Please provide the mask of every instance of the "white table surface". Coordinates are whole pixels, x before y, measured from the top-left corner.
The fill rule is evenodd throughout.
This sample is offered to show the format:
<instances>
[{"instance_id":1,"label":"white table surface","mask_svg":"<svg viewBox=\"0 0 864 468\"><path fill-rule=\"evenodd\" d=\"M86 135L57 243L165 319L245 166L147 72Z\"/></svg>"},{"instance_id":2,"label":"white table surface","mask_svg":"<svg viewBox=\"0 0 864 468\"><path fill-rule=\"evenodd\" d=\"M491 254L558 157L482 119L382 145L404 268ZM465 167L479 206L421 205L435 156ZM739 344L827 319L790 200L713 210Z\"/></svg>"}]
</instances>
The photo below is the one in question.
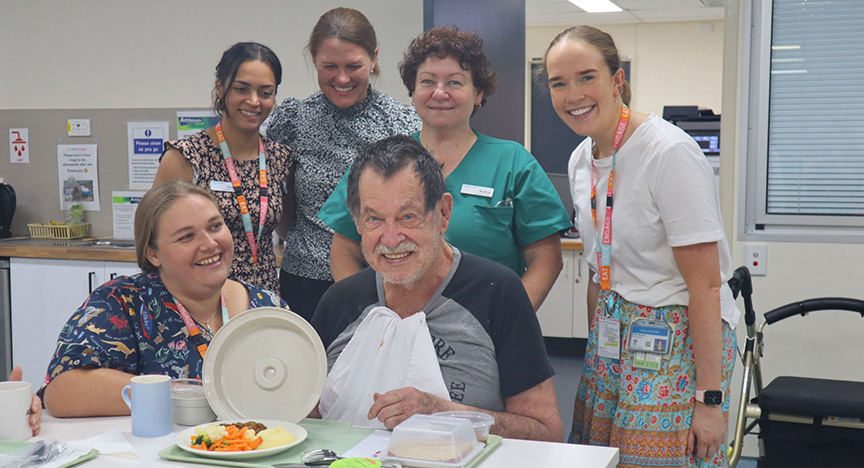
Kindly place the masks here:
<instances>
[{"instance_id":1,"label":"white table surface","mask_svg":"<svg viewBox=\"0 0 864 468\"><path fill-rule=\"evenodd\" d=\"M86 468L103 467L149 467L154 466L199 468L205 465L168 461L160 459L156 453L173 444L177 434L187 427L174 425L172 434L163 437L151 438L134 437L131 433L131 417L112 417L60 419L45 415L42 424L41 433L28 441L55 439L62 442L89 438L117 428L134 448L138 455L138 459L127 459L105 456L100 456L82 465ZM480 468L531 468L535 467L550 468L614 468L618 462L618 449L612 448L508 439L504 439L501 445L480 464Z\"/></svg>"}]
</instances>

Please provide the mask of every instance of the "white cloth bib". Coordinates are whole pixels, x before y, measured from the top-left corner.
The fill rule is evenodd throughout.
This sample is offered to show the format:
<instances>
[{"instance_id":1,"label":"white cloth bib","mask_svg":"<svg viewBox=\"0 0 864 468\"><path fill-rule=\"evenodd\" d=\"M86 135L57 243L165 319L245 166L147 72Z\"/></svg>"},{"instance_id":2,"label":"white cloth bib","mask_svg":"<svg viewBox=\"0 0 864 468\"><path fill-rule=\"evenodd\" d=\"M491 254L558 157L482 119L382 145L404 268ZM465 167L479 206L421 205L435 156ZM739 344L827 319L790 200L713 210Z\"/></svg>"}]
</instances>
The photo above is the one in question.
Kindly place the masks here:
<instances>
[{"instance_id":1,"label":"white cloth bib","mask_svg":"<svg viewBox=\"0 0 864 468\"><path fill-rule=\"evenodd\" d=\"M387 307L376 307L370 311L334 364L326 379L318 408L323 419L345 421L357 426L385 428L381 421L366 419L369 409L373 403L373 393L381 394L409 386L449 401L450 397L442 376L425 317L425 313L420 312L403 319Z\"/></svg>"}]
</instances>

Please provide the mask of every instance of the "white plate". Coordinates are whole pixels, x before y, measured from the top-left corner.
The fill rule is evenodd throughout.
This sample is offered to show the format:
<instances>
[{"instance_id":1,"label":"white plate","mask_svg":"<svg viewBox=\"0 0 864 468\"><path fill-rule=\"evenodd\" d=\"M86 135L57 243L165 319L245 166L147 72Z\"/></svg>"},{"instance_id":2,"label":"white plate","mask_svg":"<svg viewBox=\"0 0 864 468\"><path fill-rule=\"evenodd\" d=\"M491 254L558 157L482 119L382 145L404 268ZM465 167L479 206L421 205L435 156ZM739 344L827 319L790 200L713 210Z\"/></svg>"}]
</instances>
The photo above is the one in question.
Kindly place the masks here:
<instances>
[{"instance_id":1,"label":"white plate","mask_svg":"<svg viewBox=\"0 0 864 468\"><path fill-rule=\"evenodd\" d=\"M250 459L264 457L277 454L301 443L307 438L308 434L304 428L296 424L285 421L266 420L263 419L255 421L262 423L268 428L282 427L293 434L297 438L294 442L282 446L265 449L240 452L217 452L205 451L191 448L191 437L195 435L195 429L198 427L205 428L211 424L230 424L242 421L236 420L230 420L213 422L186 429L178 434L176 440L176 445L183 450L205 458L234 460L241 459Z\"/></svg>"},{"instance_id":2,"label":"white plate","mask_svg":"<svg viewBox=\"0 0 864 468\"><path fill-rule=\"evenodd\" d=\"M203 364L203 384L206 398L219 420L252 420L268 418L296 423L308 415L316 405L322 392L327 371L326 355L322 342L311 325L298 315L281 308L265 307L246 311L233 318L216 333L209 346Z\"/></svg>"}]
</instances>

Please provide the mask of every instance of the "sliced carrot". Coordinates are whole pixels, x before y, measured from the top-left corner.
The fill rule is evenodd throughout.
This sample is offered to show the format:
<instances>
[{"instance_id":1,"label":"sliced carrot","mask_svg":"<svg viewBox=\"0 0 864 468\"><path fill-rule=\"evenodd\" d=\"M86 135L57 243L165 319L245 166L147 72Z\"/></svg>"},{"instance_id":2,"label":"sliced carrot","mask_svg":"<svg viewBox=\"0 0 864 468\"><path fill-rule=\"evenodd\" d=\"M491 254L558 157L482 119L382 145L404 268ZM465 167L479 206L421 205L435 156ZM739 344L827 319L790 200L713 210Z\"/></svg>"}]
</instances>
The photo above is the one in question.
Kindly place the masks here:
<instances>
[{"instance_id":1,"label":"sliced carrot","mask_svg":"<svg viewBox=\"0 0 864 468\"><path fill-rule=\"evenodd\" d=\"M254 450L255 449L263 442L263 439L260 437L258 437L249 443L250 448Z\"/></svg>"}]
</instances>

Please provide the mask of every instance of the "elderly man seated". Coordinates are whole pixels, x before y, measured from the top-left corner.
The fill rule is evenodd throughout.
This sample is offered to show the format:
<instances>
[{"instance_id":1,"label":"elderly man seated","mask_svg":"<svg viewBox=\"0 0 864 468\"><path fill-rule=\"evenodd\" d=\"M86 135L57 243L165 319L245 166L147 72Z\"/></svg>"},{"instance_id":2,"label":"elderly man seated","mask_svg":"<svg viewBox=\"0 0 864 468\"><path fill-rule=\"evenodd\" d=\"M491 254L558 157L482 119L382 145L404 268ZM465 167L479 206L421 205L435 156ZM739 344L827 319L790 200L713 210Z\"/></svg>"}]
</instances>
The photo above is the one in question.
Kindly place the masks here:
<instances>
[{"instance_id":1,"label":"elderly man seated","mask_svg":"<svg viewBox=\"0 0 864 468\"><path fill-rule=\"evenodd\" d=\"M441 167L420 144L410 137L396 136L379 141L357 156L348 178L348 206L362 237L361 248L370 267L333 285L323 296L312 321L327 350L329 372L319 406L322 418L347 421L351 424L392 428L413 414L429 414L451 410L479 410L496 417L491 432L505 437L557 441L562 440L562 426L557 407L551 367L532 305L517 275L502 265L455 249L444 240L452 209L452 196L446 192Z\"/></svg>"}]
</instances>

